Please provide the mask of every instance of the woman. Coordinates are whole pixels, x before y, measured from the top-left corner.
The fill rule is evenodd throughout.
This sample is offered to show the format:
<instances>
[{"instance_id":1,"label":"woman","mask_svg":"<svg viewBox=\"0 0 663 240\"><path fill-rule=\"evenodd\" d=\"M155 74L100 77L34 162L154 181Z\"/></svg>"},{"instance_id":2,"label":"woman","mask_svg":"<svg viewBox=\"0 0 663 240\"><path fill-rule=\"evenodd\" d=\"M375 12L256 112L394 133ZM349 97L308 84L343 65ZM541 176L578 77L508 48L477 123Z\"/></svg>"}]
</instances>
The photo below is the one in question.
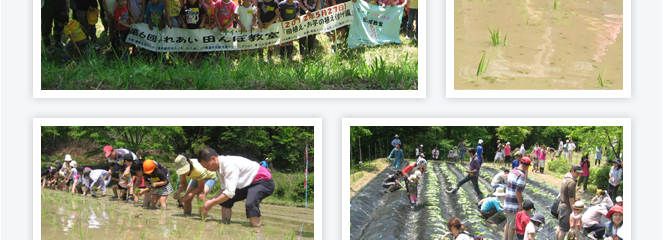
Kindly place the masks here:
<instances>
[{"instance_id":1,"label":"woman","mask_svg":"<svg viewBox=\"0 0 663 240\"><path fill-rule=\"evenodd\" d=\"M190 215L192 210L192 201L196 195L203 203L207 201L206 195L212 190L217 180L217 177L215 173L203 168L197 159L190 159L184 154L179 154L175 160L175 165L180 167L176 170L176 174L179 175L179 184L177 192L174 194L173 198L183 204L184 215ZM180 194L183 189L186 189L184 196L180 198ZM190 178L188 185L186 180L187 176Z\"/></svg>"},{"instance_id":2,"label":"woman","mask_svg":"<svg viewBox=\"0 0 663 240\"><path fill-rule=\"evenodd\" d=\"M611 197L612 202L616 202L615 201L614 197L617 196L617 191L621 182L623 170L622 169L622 161L618 158L613 162L614 166L610 168L609 179L608 192Z\"/></svg>"},{"instance_id":3,"label":"woman","mask_svg":"<svg viewBox=\"0 0 663 240\"><path fill-rule=\"evenodd\" d=\"M507 167L511 162L511 149L510 142L507 142L505 148L504 146L505 158L505 162L504 160L505 165L503 166Z\"/></svg>"},{"instance_id":4,"label":"woman","mask_svg":"<svg viewBox=\"0 0 663 240\"><path fill-rule=\"evenodd\" d=\"M577 187L580 188L581 184L583 184L583 189L582 194L583 192L584 194L587 189L587 184L589 176L590 171L589 170L590 166L590 162L588 160L588 156L586 153L581 159L580 165L581 165L583 172L584 173L581 173L577 183Z\"/></svg>"},{"instance_id":5,"label":"woman","mask_svg":"<svg viewBox=\"0 0 663 240\"><path fill-rule=\"evenodd\" d=\"M466 227L462 225L460 219L456 218L452 218L454 219L449 220L447 224L447 226L450 231L450 232L446 234L441 238L445 240L448 236L452 235L455 240L471 240L474 238L466 231Z\"/></svg>"},{"instance_id":6,"label":"woman","mask_svg":"<svg viewBox=\"0 0 663 240\"><path fill-rule=\"evenodd\" d=\"M623 225L623 208L620 206L613 206L613 207L608 213L606 216L610 221L606 226L605 233L603 236L604 240L623 240L622 238L618 236L618 232Z\"/></svg>"},{"instance_id":7,"label":"woman","mask_svg":"<svg viewBox=\"0 0 663 240\"><path fill-rule=\"evenodd\" d=\"M602 151L601 147L596 147L595 161L595 165L598 166L600 166L600 163L602 159Z\"/></svg>"},{"instance_id":8,"label":"woman","mask_svg":"<svg viewBox=\"0 0 663 240\"><path fill-rule=\"evenodd\" d=\"M604 235L606 226L601 222L601 218L606 215L607 215L608 211L604 203L590 207L583 215L582 218L583 229L588 233L588 237L595 240L597 236L599 237Z\"/></svg>"}]
</instances>

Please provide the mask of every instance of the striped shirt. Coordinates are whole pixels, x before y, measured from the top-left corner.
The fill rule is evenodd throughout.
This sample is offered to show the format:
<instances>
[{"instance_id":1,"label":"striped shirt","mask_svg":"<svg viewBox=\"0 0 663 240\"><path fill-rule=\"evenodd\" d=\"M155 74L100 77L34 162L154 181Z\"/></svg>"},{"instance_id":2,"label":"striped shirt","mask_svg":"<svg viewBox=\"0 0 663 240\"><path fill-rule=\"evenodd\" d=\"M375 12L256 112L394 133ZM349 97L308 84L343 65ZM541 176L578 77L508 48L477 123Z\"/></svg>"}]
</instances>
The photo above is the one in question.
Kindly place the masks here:
<instances>
[{"instance_id":1,"label":"striped shirt","mask_svg":"<svg viewBox=\"0 0 663 240\"><path fill-rule=\"evenodd\" d=\"M520 205L516 196L516 192L523 192L525 188L526 184L526 176L524 172L518 168L514 168L508 175L505 202L505 208L504 208L506 212L516 213Z\"/></svg>"}]
</instances>

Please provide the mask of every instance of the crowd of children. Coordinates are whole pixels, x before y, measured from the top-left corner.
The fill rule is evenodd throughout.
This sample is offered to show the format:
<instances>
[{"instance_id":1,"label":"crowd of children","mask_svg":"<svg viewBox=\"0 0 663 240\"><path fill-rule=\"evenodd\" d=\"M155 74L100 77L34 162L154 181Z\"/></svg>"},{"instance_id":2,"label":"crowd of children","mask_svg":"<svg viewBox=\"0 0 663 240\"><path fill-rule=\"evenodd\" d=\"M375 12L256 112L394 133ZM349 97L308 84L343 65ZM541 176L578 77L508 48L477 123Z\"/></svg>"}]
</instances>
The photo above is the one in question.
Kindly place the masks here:
<instances>
[{"instance_id":1,"label":"crowd of children","mask_svg":"<svg viewBox=\"0 0 663 240\"><path fill-rule=\"evenodd\" d=\"M97 42L96 25L99 15L113 50L122 54L123 59L127 59L129 45L125 42L133 23L147 23L150 29L178 28L195 29L204 28L225 31L230 28L239 28L242 32L257 29L266 29L276 22L291 20L326 7L344 3L351 0L186 0L49 0L41 7L42 21L41 31L46 54L53 54L56 48L64 48L63 63L75 56L83 56L91 45L97 51L101 49ZM379 4L384 7L403 5L407 7L407 12L412 12L408 18L406 29L408 40L413 34L413 21L416 21L418 0L399 0L367 0L372 4ZM317 40L314 34L299 39L299 52L302 58L312 54ZM347 39L348 26L344 26L332 32L332 50ZM294 41L281 43L280 54L282 59L293 59ZM274 46L269 46L268 51L268 59L263 58L263 49L258 51L261 59L269 61ZM62 32L70 39L67 44L62 43ZM69 8L72 8L71 21L69 17ZM52 32L55 42L49 41Z\"/></svg>"}]
</instances>

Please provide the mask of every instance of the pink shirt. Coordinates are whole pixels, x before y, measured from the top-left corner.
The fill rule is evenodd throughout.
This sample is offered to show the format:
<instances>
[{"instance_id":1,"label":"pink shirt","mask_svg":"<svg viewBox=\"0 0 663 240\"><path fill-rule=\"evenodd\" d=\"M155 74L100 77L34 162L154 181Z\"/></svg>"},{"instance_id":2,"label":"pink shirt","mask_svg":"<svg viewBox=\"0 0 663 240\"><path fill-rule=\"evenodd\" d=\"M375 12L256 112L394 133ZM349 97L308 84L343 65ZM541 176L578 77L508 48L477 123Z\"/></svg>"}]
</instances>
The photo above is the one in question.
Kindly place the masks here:
<instances>
[{"instance_id":1,"label":"pink shirt","mask_svg":"<svg viewBox=\"0 0 663 240\"><path fill-rule=\"evenodd\" d=\"M232 14L236 11L237 7L236 3L232 1L228 3L223 2L223 0L220 0L215 3L215 10L218 17L218 23L223 25L224 27L230 21L232 21Z\"/></svg>"},{"instance_id":2,"label":"pink shirt","mask_svg":"<svg viewBox=\"0 0 663 240\"><path fill-rule=\"evenodd\" d=\"M378 0L378 2L381 6L383 4L390 5L399 5L404 3L404 1L402 0Z\"/></svg>"},{"instance_id":3,"label":"pink shirt","mask_svg":"<svg viewBox=\"0 0 663 240\"><path fill-rule=\"evenodd\" d=\"M505 155L507 156L511 156L511 149L510 145L508 145L504 148L505 150Z\"/></svg>"},{"instance_id":4,"label":"pink shirt","mask_svg":"<svg viewBox=\"0 0 663 240\"><path fill-rule=\"evenodd\" d=\"M253 183L263 179L266 180L270 180L271 178L271 174L268 169L261 165L256 175L256 176L252 182Z\"/></svg>"},{"instance_id":5,"label":"pink shirt","mask_svg":"<svg viewBox=\"0 0 663 240\"><path fill-rule=\"evenodd\" d=\"M539 160L546 160L545 158L545 154L548 153L544 150L539 150Z\"/></svg>"}]
</instances>

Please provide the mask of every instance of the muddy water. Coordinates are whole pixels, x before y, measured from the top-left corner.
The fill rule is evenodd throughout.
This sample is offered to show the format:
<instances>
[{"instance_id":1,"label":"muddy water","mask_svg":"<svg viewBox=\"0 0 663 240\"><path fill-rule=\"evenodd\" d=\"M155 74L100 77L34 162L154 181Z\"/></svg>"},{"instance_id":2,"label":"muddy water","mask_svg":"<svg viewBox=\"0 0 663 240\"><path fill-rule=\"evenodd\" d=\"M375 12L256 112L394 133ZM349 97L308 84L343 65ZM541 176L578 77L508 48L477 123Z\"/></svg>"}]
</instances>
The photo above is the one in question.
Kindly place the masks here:
<instances>
[{"instance_id":1,"label":"muddy water","mask_svg":"<svg viewBox=\"0 0 663 240\"><path fill-rule=\"evenodd\" d=\"M168 210L146 210L135 204L113 201L109 201L108 196L95 199L78 195L70 195L60 191L42 190L41 239L191 239L313 239L314 223L313 209L261 204L261 228L259 234L254 234L245 215L245 211L243 202L236 204L233 208L233 216L231 224L225 225L220 223L221 213L218 206L210 210L210 218L205 222L198 216L183 217L182 210L175 207L176 200L168 199ZM194 208L193 213L199 212Z\"/></svg>"},{"instance_id":2,"label":"muddy water","mask_svg":"<svg viewBox=\"0 0 663 240\"><path fill-rule=\"evenodd\" d=\"M579 0L562 0L558 10L553 9L554 0L507 0L503 1L485 0L454 0L454 89L459 90L596 90L600 89L623 90L623 0L603 0L599 1ZM507 34L507 46L493 46L488 29L498 27L501 33L501 40ZM477 70L484 51L490 60L486 73L477 77ZM606 76L604 87L600 87L597 80L599 73Z\"/></svg>"}]
</instances>

